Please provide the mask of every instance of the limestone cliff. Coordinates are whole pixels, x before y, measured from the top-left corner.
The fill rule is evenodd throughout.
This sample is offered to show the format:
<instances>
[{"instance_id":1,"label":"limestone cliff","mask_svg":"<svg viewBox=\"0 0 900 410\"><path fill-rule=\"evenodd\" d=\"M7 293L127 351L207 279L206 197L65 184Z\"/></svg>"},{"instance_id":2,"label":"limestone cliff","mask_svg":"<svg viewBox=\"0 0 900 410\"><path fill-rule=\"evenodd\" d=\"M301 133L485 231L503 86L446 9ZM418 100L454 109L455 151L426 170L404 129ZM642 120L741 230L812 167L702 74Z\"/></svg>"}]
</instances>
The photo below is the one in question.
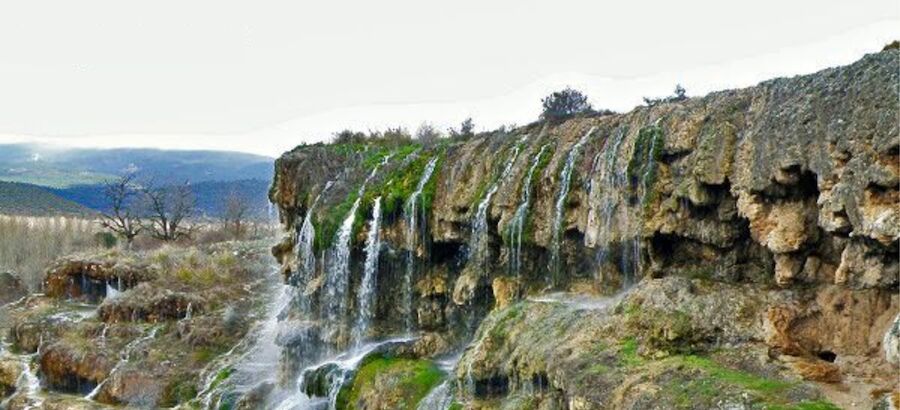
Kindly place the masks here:
<instances>
[{"instance_id":1,"label":"limestone cliff","mask_svg":"<svg viewBox=\"0 0 900 410\"><path fill-rule=\"evenodd\" d=\"M858 357L884 364L883 338L898 310L900 215L900 145L898 123L898 50L885 50L850 65L803 76L771 80L750 88L718 92L699 98L638 108L625 114L573 118L556 124L545 122L422 147L412 143L379 141L366 144L321 144L298 147L278 159L270 198L280 209L286 237L274 250L286 279L300 286L311 305L295 319L305 325L303 334L337 346L350 344L349 328L359 315L369 224L377 197L381 216L373 326L366 328L370 335L393 333L408 327L427 333L420 343L424 352L437 353L474 332L474 325L491 310L548 289L611 294L644 279L678 277L752 289L757 305L746 313L754 316L741 335L764 341L769 348L800 358L819 354ZM345 291L335 294L331 281L342 225L350 225ZM421 178L432 159L435 165L433 177ZM336 308L334 295L344 300Z\"/></svg>"}]
</instances>

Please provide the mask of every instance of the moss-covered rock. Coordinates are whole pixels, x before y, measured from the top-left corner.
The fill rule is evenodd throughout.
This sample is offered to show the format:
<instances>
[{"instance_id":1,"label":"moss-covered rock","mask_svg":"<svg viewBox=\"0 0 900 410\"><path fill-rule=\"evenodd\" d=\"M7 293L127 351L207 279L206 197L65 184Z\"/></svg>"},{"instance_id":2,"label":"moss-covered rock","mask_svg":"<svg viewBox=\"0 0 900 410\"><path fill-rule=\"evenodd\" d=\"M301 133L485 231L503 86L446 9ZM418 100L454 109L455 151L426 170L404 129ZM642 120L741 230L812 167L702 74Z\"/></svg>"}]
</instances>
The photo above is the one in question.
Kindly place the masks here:
<instances>
[{"instance_id":1,"label":"moss-covered rock","mask_svg":"<svg viewBox=\"0 0 900 410\"><path fill-rule=\"evenodd\" d=\"M415 409L420 400L427 395L429 391L440 383L446 375L434 363L426 360L404 358L387 355L374 355L367 358L361 365L355 374L352 381L342 389L338 397L338 408L350 410L355 409L411 409Z\"/></svg>"}]
</instances>

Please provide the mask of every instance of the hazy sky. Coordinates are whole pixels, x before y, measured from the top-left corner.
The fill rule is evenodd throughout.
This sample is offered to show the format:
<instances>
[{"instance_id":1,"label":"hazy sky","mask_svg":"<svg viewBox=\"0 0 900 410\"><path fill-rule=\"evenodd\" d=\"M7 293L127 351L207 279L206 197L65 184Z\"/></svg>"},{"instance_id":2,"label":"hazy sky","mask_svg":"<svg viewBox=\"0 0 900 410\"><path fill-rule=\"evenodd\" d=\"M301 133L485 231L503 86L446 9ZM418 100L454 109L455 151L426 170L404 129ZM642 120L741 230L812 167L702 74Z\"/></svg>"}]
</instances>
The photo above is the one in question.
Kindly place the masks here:
<instances>
[{"instance_id":1,"label":"hazy sky","mask_svg":"<svg viewBox=\"0 0 900 410\"><path fill-rule=\"evenodd\" d=\"M540 95L569 84L585 89L596 106L627 110L640 102L640 96L668 94L676 82L683 82L691 96L726 87L747 86L775 75L794 75L853 61L900 36L900 3L895 0L830 1L533 1L519 0L487 1L243 1L28 1L4 1L0 7L0 142L38 141L90 146L143 146L233 149L275 155L303 141L321 140L338 128L379 128L393 123L412 127L424 120L446 127L471 115L481 127L528 122L538 115Z\"/></svg>"}]
</instances>

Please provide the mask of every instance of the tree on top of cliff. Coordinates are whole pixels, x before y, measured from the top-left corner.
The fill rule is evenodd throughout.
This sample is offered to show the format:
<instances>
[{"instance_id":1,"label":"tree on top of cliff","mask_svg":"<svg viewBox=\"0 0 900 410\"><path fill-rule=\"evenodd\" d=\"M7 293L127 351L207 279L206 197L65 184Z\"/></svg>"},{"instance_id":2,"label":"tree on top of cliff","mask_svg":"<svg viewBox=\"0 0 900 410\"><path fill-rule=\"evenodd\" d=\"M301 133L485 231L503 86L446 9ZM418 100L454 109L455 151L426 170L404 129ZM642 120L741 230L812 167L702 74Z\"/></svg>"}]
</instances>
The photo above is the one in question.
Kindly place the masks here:
<instances>
[{"instance_id":1,"label":"tree on top of cliff","mask_svg":"<svg viewBox=\"0 0 900 410\"><path fill-rule=\"evenodd\" d=\"M649 106L654 106L661 103L676 102L683 101L687 99L686 90L681 84L677 84L674 91L672 95L666 97L660 98L652 98L644 97L644 102Z\"/></svg>"},{"instance_id":2,"label":"tree on top of cliff","mask_svg":"<svg viewBox=\"0 0 900 410\"><path fill-rule=\"evenodd\" d=\"M348 129L343 130L333 134L332 143L338 144L357 143L365 143L366 139L366 134L362 132L355 131Z\"/></svg>"},{"instance_id":3,"label":"tree on top of cliff","mask_svg":"<svg viewBox=\"0 0 900 410\"><path fill-rule=\"evenodd\" d=\"M451 126L448 130L449 137L453 139L466 138L473 136L475 127L473 119L470 116L461 122L459 129L452 127Z\"/></svg>"},{"instance_id":4,"label":"tree on top of cliff","mask_svg":"<svg viewBox=\"0 0 900 410\"><path fill-rule=\"evenodd\" d=\"M593 109L591 105L588 101L588 97L580 91L568 87L563 90L554 92L548 96L542 99L543 111L541 115L541 119L548 120L556 120L566 118L575 115L592 113Z\"/></svg>"},{"instance_id":5,"label":"tree on top of cliff","mask_svg":"<svg viewBox=\"0 0 900 410\"><path fill-rule=\"evenodd\" d=\"M423 144L428 145L432 144L437 141L442 137L441 133L432 125L424 121L419 127L415 133L415 137L419 142Z\"/></svg>"}]
</instances>

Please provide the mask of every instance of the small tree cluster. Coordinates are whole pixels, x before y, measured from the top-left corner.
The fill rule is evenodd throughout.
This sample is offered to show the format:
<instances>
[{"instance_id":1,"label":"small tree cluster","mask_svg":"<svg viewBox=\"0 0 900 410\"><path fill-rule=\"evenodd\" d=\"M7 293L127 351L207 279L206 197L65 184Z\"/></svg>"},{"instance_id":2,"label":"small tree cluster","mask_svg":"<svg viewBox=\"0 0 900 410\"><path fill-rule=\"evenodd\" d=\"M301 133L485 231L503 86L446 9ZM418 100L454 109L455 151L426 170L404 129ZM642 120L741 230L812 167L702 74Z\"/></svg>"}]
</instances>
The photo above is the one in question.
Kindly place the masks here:
<instances>
[{"instance_id":1,"label":"small tree cluster","mask_svg":"<svg viewBox=\"0 0 900 410\"><path fill-rule=\"evenodd\" d=\"M475 125L473 119L470 117L462 121L458 129L452 127L448 129L448 133L450 138L457 139L461 139L468 138L474 136Z\"/></svg>"},{"instance_id":2,"label":"small tree cluster","mask_svg":"<svg viewBox=\"0 0 900 410\"><path fill-rule=\"evenodd\" d=\"M433 144L443 137L438 129L429 123L423 122L416 131L415 136L416 140L425 145L429 145Z\"/></svg>"},{"instance_id":3,"label":"small tree cluster","mask_svg":"<svg viewBox=\"0 0 900 410\"><path fill-rule=\"evenodd\" d=\"M588 97L580 91L568 87L563 90L554 92L541 100L543 110L541 115L541 119L546 120L558 120L581 114L588 114L593 112L593 108L588 101Z\"/></svg>"},{"instance_id":4,"label":"small tree cluster","mask_svg":"<svg viewBox=\"0 0 900 410\"><path fill-rule=\"evenodd\" d=\"M674 91L672 95L666 97L656 98L652 98L644 97L643 99L646 104L651 107L662 103L666 103L683 101L687 99L686 91L684 87L679 84L677 84Z\"/></svg>"}]
</instances>

